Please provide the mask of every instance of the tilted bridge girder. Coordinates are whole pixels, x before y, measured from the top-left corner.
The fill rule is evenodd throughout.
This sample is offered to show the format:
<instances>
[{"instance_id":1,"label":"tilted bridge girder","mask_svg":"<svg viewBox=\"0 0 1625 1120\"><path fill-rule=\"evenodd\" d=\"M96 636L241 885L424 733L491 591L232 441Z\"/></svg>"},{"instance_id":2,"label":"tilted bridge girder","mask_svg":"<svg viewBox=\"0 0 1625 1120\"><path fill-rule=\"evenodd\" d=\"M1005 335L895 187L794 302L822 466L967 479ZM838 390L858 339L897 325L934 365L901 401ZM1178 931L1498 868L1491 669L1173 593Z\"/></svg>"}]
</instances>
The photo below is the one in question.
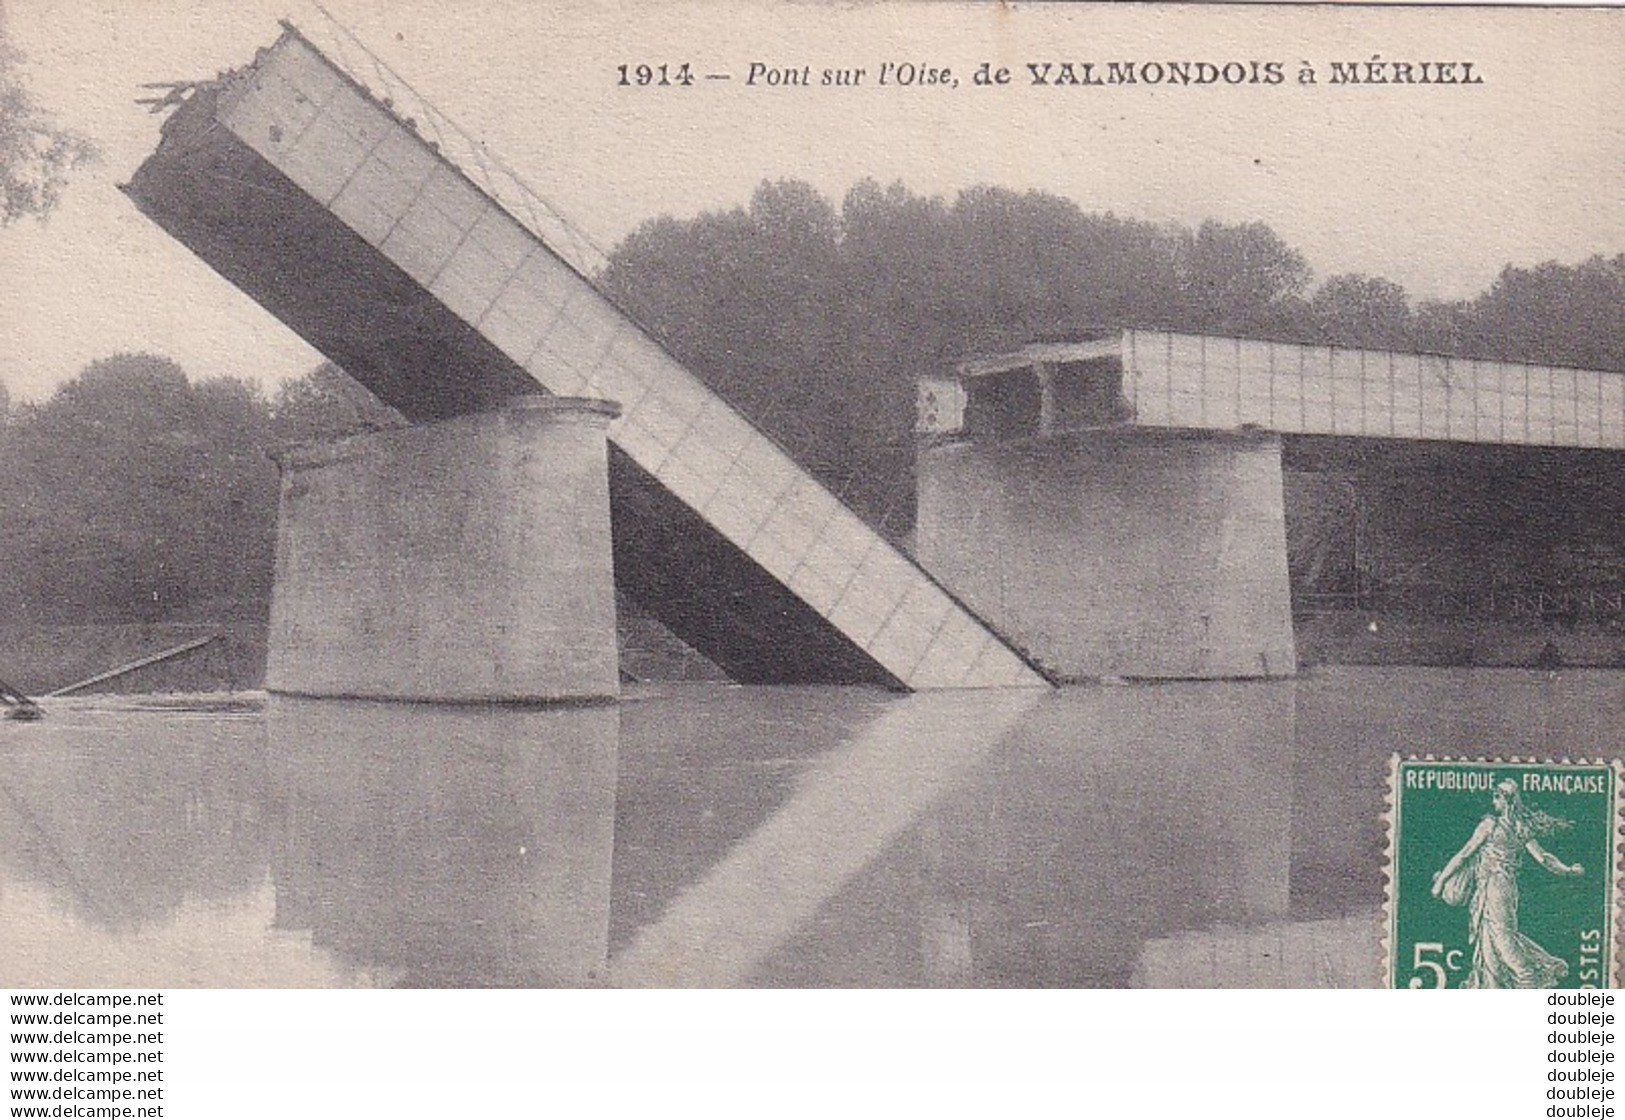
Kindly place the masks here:
<instances>
[{"instance_id":1,"label":"tilted bridge girder","mask_svg":"<svg viewBox=\"0 0 1625 1120\"><path fill-rule=\"evenodd\" d=\"M167 120L162 141L124 189L147 215L386 402L417 423L492 409L517 395L539 391L616 400L624 410L609 431L615 574L620 588L741 683L854 682L908 688L1040 686L1045 679L1025 658L684 368L545 241L291 26L252 65L196 89Z\"/></svg>"}]
</instances>

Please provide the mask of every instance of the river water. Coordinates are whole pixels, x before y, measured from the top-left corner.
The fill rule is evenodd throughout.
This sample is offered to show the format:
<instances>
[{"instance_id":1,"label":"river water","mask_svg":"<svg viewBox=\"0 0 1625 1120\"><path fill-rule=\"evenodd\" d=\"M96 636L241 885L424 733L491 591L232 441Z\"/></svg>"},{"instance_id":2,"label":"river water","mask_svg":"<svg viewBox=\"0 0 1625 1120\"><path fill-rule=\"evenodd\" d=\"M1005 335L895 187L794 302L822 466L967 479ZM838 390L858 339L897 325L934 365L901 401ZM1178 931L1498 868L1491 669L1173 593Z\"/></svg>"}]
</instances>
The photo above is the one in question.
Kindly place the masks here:
<instances>
[{"instance_id":1,"label":"river water","mask_svg":"<svg viewBox=\"0 0 1625 1120\"><path fill-rule=\"evenodd\" d=\"M174 705L112 697L54 701L43 723L0 723L0 987L709 985L714 986L1353 986L1379 981L1387 761L1392 752L1581 758L1622 754L1625 672L1324 667L1291 682L1131 685L1038 692L896 695L864 689L633 685L618 706L524 710L261 698Z\"/></svg>"}]
</instances>

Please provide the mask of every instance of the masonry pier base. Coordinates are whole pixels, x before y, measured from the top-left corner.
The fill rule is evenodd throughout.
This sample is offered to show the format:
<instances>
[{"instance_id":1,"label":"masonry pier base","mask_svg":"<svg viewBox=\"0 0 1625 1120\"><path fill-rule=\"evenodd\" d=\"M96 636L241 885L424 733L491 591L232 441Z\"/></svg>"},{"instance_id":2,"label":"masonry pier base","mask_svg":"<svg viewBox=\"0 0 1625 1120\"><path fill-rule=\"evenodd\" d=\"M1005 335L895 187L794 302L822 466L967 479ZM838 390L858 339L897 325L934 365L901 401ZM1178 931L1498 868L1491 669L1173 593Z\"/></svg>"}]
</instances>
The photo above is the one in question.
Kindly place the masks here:
<instances>
[{"instance_id":1,"label":"masonry pier base","mask_svg":"<svg viewBox=\"0 0 1625 1120\"><path fill-rule=\"evenodd\" d=\"M536 703L612 699L619 688L607 459L606 427L618 410L608 402L539 396L521 398L502 409L299 449L284 456L267 677L269 690L288 694L430 701Z\"/></svg>"},{"instance_id":2,"label":"masonry pier base","mask_svg":"<svg viewBox=\"0 0 1625 1120\"><path fill-rule=\"evenodd\" d=\"M1280 439L1268 433L1183 432L1122 426L994 442L956 441L920 449L917 557L972 609L1063 681L1111 677L1167 679L1270 678L1294 675L1296 665L1287 564Z\"/></svg>"}]
</instances>

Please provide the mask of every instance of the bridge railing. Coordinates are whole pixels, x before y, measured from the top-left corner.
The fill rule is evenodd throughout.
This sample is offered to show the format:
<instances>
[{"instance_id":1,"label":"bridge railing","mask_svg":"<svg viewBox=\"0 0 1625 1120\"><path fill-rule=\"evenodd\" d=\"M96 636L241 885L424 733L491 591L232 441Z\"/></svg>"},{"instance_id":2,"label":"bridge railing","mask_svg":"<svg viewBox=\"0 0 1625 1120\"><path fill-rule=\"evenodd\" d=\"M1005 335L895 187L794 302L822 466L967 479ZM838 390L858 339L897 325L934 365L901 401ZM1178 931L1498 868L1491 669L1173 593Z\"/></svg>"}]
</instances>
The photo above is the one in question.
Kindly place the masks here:
<instances>
[{"instance_id":1,"label":"bridge railing","mask_svg":"<svg viewBox=\"0 0 1625 1120\"><path fill-rule=\"evenodd\" d=\"M654 339L662 338L599 280L611 256L484 143L439 108L382 59L320 3L311 4L319 20L302 28L284 20L282 27L320 51L384 107L484 191L577 272L595 290ZM819 443L794 410L774 404L751 407L730 396L727 402L791 458L817 476L848 508L858 509L874 529L895 542L912 528L913 500L911 478L884 482L862 467L810 462L805 452Z\"/></svg>"},{"instance_id":2,"label":"bridge railing","mask_svg":"<svg viewBox=\"0 0 1625 1120\"><path fill-rule=\"evenodd\" d=\"M608 253L477 138L439 109L318 2L311 6L321 19L302 28L283 20L284 29L315 47L494 200L597 288L596 276L608 262Z\"/></svg>"},{"instance_id":3,"label":"bridge railing","mask_svg":"<svg viewBox=\"0 0 1625 1120\"><path fill-rule=\"evenodd\" d=\"M663 337L600 281L611 255L482 142L438 107L382 59L320 3L309 6L319 19L302 27L283 20L283 29L314 47L560 257L613 306L653 338ZM794 410L774 404L750 406L730 396L727 402L790 458L812 472L844 504L859 511L872 527L892 541L899 541L912 526L912 479L884 482L862 467L809 461L806 451L819 443Z\"/></svg>"}]
</instances>

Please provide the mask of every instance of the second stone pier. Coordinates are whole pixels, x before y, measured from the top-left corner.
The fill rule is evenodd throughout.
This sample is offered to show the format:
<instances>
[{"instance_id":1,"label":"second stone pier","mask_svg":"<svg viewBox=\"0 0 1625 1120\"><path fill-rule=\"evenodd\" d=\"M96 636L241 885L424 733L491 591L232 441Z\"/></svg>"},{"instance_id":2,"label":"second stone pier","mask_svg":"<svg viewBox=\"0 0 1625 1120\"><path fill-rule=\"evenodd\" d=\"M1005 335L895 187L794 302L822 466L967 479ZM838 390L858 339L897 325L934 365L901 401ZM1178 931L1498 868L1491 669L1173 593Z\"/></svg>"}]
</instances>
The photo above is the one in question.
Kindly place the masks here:
<instances>
[{"instance_id":1,"label":"second stone pier","mask_svg":"<svg viewBox=\"0 0 1625 1120\"><path fill-rule=\"evenodd\" d=\"M934 379L922 386L916 541L918 559L968 605L1061 682L1113 677L1148 679L1274 678L1294 675L1296 663L1286 548L1281 436L1246 426L1227 430L1142 426L1125 388L1120 333L1100 330L1072 340L1036 343L1016 352L966 361L951 379Z\"/></svg>"}]
</instances>

